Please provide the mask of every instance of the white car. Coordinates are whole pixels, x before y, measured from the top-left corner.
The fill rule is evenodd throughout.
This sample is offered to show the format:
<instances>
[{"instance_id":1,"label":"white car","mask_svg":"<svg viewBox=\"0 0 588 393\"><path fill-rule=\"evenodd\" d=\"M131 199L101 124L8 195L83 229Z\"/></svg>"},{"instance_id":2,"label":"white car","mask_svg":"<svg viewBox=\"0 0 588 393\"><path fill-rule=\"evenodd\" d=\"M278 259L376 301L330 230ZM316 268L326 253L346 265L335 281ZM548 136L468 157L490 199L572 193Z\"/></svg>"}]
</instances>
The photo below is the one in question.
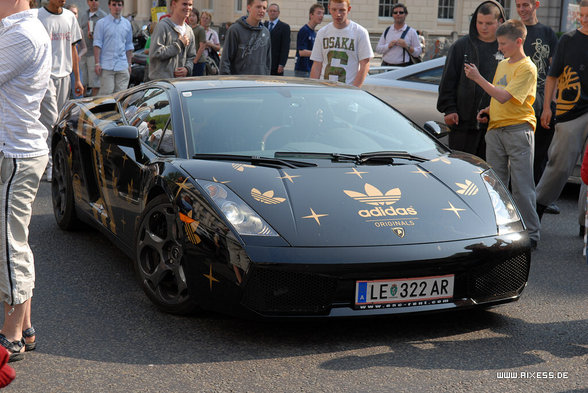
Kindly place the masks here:
<instances>
[{"instance_id":1,"label":"white car","mask_svg":"<svg viewBox=\"0 0 588 393\"><path fill-rule=\"evenodd\" d=\"M442 76L446 57L441 57L390 71L367 76L362 88L378 97L398 110L417 124L422 127L426 121L433 120L443 122L443 114L437 111L436 106L438 94L438 87Z\"/></svg>"}]
</instances>

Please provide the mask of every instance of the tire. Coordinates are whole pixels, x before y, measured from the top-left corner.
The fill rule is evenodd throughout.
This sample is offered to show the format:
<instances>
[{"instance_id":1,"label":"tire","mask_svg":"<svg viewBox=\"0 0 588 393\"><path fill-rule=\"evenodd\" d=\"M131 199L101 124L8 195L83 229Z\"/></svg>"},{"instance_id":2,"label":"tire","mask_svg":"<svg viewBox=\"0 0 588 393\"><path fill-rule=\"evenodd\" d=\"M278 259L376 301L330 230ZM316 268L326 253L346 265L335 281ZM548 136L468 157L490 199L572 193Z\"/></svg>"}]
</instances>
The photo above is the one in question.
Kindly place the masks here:
<instances>
[{"instance_id":1,"label":"tire","mask_svg":"<svg viewBox=\"0 0 588 393\"><path fill-rule=\"evenodd\" d=\"M66 230L73 230L79 227L80 222L76 215L72 181L71 175L68 164L68 156L64 140L60 140L53 151L52 160L53 158L53 168L51 189L52 191L52 199L54 215L57 223L60 228Z\"/></svg>"},{"instance_id":2,"label":"tire","mask_svg":"<svg viewBox=\"0 0 588 393\"><path fill-rule=\"evenodd\" d=\"M174 314L185 314L195 312L198 308L196 302L190 297L182 263L183 259L183 246L180 240L181 228L178 222L177 215L168 199L165 195L160 195L149 202L141 218L139 229L135 243L136 251L134 264L135 270L143 290L153 303L166 312Z\"/></svg>"}]
</instances>

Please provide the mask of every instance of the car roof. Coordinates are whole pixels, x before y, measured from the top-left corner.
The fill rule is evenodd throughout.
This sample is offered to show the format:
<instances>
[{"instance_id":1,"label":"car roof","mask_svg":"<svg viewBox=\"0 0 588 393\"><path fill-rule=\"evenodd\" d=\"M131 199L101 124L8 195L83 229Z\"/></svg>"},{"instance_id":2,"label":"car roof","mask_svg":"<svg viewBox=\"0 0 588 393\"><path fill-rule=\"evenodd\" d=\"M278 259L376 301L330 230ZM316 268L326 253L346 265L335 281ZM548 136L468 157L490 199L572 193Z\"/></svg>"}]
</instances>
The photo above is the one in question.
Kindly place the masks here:
<instances>
[{"instance_id":1,"label":"car roof","mask_svg":"<svg viewBox=\"0 0 588 393\"><path fill-rule=\"evenodd\" d=\"M331 87L356 89L358 88L341 83L304 78L294 77L256 76L244 76L222 75L220 76L195 77L171 79L164 81L173 85L179 92L206 89L240 88L255 87L266 87L297 86L319 87L324 86Z\"/></svg>"}]
</instances>

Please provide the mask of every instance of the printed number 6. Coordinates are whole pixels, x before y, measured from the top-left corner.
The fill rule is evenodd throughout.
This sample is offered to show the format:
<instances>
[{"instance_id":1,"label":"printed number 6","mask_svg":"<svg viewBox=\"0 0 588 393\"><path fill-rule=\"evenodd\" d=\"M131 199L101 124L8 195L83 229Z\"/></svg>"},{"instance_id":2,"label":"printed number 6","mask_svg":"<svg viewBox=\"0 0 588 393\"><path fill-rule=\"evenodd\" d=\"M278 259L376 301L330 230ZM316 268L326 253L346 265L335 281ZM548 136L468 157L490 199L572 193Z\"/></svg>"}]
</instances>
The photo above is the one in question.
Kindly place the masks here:
<instances>
[{"instance_id":1,"label":"printed number 6","mask_svg":"<svg viewBox=\"0 0 588 393\"><path fill-rule=\"evenodd\" d=\"M329 76L333 75L337 76L339 82L346 83L346 70L341 67L335 67L331 65L333 59L340 59L339 63L342 65L348 65L348 53L341 51L330 51L328 54L328 63L325 69L324 80L330 80Z\"/></svg>"}]
</instances>

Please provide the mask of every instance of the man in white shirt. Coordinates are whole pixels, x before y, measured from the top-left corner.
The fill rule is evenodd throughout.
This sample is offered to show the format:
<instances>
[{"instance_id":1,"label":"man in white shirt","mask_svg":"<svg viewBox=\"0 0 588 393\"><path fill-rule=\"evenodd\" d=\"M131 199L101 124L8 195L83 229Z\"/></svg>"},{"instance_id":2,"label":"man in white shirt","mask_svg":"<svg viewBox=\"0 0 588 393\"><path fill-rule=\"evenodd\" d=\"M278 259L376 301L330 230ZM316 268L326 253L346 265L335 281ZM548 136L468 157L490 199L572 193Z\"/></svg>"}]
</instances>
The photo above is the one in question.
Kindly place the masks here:
<instances>
[{"instance_id":1,"label":"man in white shirt","mask_svg":"<svg viewBox=\"0 0 588 393\"><path fill-rule=\"evenodd\" d=\"M95 62L93 50L93 35L96 24L103 17L107 16L106 12L99 8L99 0L87 0L88 10L80 14L79 21L82 31L82 35L88 49L85 55L81 56L80 63L80 70L83 82L90 95L95 96L99 93L100 81L99 77L95 72Z\"/></svg>"},{"instance_id":2,"label":"man in white shirt","mask_svg":"<svg viewBox=\"0 0 588 393\"><path fill-rule=\"evenodd\" d=\"M44 26L51 40L52 50L52 66L50 83L41 105L41 121L48 131L48 145L51 150L51 135L53 126L57 119L59 112L69 97L70 91L70 74L74 72L75 88L75 95L82 95L84 90L80 78L76 45L82 38L81 30L75 15L70 11L63 8L66 0L49 0L46 6L38 9L38 17ZM47 182L52 180L52 163L50 152L49 162L47 166L46 177Z\"/></svg>"},{"instance_id":3,"label":"man in white shirt","mask_svg":"<svg viewBox=\"0 0 588 393\"><path fill-rule=\"evenodd\" d=\"M394 24L386 29L380 38L375 52L382 54L382 66L406 66L412 64L410 56L419 57L422 51L418 35L416 30L409 27L405 22L406 17L408 13L406 6L402 3L398 3L393 6L393 12Z\"/></svg>"},{"instance_id":4,"label":"man in white shirt","mask_svg":"<svg viewBox=\"0 0 588 393\"><path fill-rule=\"evenodd\" d=\"M33 350L36 344L31 321L31 298L33 294L35 275L33 254L28 242L28 228L32 213L32 207L39 185L40 179L48 161L47 130L40 122L40 105L49 84L51 69L51 42L41 23L37 18L37 10L29 10L29 0L0 1L0 112L3 116L0 120L0 299L4 304L4 321L0 336L0 344L10 353L9 361L22 360L25 350Z\"/></svg>"},{"instance_id":5,"label":"man in white shirt","mask_svg":"<svg viewBox=\"0 0 588 393\"><path fill-rule=\"evenodd\" d=\"M357 87L361 87L368 73L370 60L373 56L369 35L366 29L354 22L348 19L348 14L351 9L349 0L329 0L329 11L332 17L332 22L320 29L317 34L310 59L313 61L310 76L311 78L328 80L351 84Z\"/></svg>"},{"instance_id":6,"label":"man in white shirt","mask_svg":"<svg viewBox=\"0 0 588 393\"><path fill-rule=\"evenodd\" d=\"M131 68L131 60L133 51L132 32L132 28L130 22L121 16L124 3L124 0L109 0L109 5L110 14L96 23L94 34L94 43L95 73L101 77L100 86L100 91L102 95L108 95L126 89L129 83Z\"/></svg>"}]
</instances>

